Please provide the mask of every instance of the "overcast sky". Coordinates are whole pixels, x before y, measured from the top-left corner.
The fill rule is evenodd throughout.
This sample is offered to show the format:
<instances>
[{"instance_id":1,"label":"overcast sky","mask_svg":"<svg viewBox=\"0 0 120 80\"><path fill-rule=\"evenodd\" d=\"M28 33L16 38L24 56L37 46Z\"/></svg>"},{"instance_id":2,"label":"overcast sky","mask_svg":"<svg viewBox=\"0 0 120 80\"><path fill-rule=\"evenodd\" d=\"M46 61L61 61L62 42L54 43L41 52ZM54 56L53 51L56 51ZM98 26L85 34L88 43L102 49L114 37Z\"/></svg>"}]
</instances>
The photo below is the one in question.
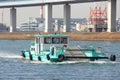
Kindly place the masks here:
<instances>
[{"instance_id":1,"label":"overcast sky","mask_svg":"<svg viewBox=\"0 0 120 80\"><path fill-rule=\"evenodd\" d=\"M97 3L93 2L94 3L84 3L72 4L71 7L71 17L74 18L88 18L89 16L89 8L92 7L94 8L96 6L102 6L104 9L106 5L107 7L107 2L101 2ZM38 6L34 7L28 7L16 8L17 10L17 26L21 25L20 24L25 22L28 21L29 17L39 17L40 15L40 7ZM10 9L8 8L4 8L6 9L0 9L0 22L2 22L2 14L1 16L2 11L4 12L3 21L3 23L7 24L9 27L10 23ZM53 18L63 18L63 5L54 5L53 8ZM120 0L117 0L117 18L119 17L120 19L120 7L119 9L120 5L119 7L120 3Z\"/></svg>"}]
</instances>

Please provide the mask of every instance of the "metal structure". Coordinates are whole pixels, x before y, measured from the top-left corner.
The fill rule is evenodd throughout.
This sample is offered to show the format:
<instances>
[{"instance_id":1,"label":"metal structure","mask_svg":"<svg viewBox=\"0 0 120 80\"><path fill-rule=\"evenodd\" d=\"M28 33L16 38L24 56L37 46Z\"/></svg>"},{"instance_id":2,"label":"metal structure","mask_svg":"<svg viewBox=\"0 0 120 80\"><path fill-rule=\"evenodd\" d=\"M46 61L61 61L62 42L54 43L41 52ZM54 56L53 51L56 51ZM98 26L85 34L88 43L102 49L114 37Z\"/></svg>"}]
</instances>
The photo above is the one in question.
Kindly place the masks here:
<instances>
[{"instance_id":1,"label":"metal structure","mask_svg":"<svg viewBox=\"0 0 120 80\"><path fill-rule=\"evenodd\" d=\"M89 23L95 25L96 26L96 30L97 32L100 31L104 31L102 30L106 31L107 29L107 10L106 6L105 9L101 9L103 8L101 7L96 6L94 9L90 7L90 12L89 19Z\"/></svg>"},{"instance_id":2,"label":"metal structure","mask_svg":"<svg viewBox=\"0 0 120 80\"><path fill-rule=\"evenodd\" d=\"M105 9L101 9L103 8L97 6L97 7L94 8L96 9L90 8L90 12L89 21L91 24L104 24L106 22L107 18L107 10L105 6Z\"/></svg>"}]
</instances>

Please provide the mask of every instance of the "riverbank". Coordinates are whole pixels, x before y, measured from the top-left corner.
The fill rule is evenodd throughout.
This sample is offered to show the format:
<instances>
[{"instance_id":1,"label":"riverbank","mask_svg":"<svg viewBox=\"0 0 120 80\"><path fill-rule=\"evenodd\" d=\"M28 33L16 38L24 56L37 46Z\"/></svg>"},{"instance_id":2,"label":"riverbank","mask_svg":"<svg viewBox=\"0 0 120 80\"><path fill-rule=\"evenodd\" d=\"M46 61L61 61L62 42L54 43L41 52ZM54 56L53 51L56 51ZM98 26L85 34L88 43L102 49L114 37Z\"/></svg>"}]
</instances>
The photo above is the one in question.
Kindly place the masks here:
<instances>
[{"instance_id":1,"label":"riverbank","mask_svg":"<svg viewBox=\"0 0 120 80\"><path fill-rule=\"evenodd\" d=\"M96 40L101 41L120 41L120 32L109 32L111 33L104 32L90 33L80 33L78 32L74 33L76 32L73 32L69 33L62 33L64 34L68 34L70 38L70 40L75 41L83 40L86 41L92 41ZM34 36L32 35L36 34L40 33L38 34L42 34L44 33L36 32L20 32L8 33L4 32L6 33L3 32L3 34L1 31L0 36L0 40L33 40L34 38ZM47 34L46 32L45 34Z\"/></svg>"},{"instance_id":2,"label":"riverbank","mask_svg":"<svg viewBox=\"0 0 120 80\"><path fill-rule=\"evenodd\" d=\"M88 40L95 41L93 40L97 41L95 40L102 41L120 41L120 32L109 32L111 33L105 32L99 32L95 33L70 33L70 39L72 40L76 40L74 41L78 40L82 40L87 41L85 40L90 41Z\"/></svg>"}]
</instances>

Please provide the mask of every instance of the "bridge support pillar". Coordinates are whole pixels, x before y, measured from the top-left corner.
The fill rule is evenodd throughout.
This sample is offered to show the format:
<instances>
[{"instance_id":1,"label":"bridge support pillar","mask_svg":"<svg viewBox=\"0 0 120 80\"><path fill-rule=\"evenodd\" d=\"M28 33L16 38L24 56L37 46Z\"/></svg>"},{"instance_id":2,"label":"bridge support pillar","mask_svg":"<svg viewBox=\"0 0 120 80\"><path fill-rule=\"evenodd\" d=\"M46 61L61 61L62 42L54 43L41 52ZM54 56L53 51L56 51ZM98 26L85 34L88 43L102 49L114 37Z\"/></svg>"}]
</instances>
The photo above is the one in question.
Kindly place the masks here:
<instances>
[{"instance_id":1,"label":"bridge support pillar","mask_svg":"<svg viewBox=\"0 0 120 80\"><path fill-rule=\"evenodd\" d=\"M16 10L13 6L11 10L10 8L10 26L11 24L10 28L10 32L15 32L16 30Z\"/></svg>"},{"instance_id":2,"label":"bridge support pillar","mask_svg":"<svg viewBox=\"0 0 120 80\"><path fill-rule=\"evenodd\" d=\"M63 32L70 32L70 19L71 13L71 9L70 5L66 4L64 6L64 23Z\"/></svg>"},{"instance_id":3,"label":"bridge support pillar","mask_svg":"<svg viewBox=\"0 0 120 80\"><path fill-rule=\"evenodd\" d=\"M108 13L107 11L108 17L108 26L107 29L108 27L107 32L115 32L116 30L116 0L108 0Z\"/></svg>"},{"instance_id":4,"label":"bridge support pillar","mask_svg":"<svg viewBox=\"0 0 120 80\"><path fill-rule=\"evenodd\" d=\"M46 5L45 6L45 32L52 32L52 5L50 4Z\"/></svg>"}]
</instances>

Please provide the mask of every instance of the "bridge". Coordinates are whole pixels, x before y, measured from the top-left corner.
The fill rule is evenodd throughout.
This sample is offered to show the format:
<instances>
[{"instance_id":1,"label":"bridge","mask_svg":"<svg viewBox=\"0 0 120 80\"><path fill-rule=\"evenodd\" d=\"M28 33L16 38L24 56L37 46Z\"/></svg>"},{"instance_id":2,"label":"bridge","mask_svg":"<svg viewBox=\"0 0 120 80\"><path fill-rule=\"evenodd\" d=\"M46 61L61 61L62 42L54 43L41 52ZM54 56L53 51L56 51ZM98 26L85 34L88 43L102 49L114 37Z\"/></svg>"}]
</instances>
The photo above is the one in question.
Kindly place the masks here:
<instances>
[{"instance_id":1,"label":"bridge","mask_svg":"<svg viewBox=\"0 0 120 80\"><path fill-rule=\"evenodd\" d=\"M0 8L11 8L10 11L10 22L11 20L10 25L11 23L10 31L12 32L16 31L16 8L19 7L27 7L44 5L45 7L45 32L52 32L51 28L52 26L52 5L55 5L64 4L64 32L69 32L70 30L70 16L71 12L70 14L71 6L69 4L83 3L88 2L93 2L104 1L108 1L108 28L107 26L108 30L106 31L110 32L114 32L116 30L115 26L116 22L116 0L0 0Z\"/></svg>"}]
</instances>

